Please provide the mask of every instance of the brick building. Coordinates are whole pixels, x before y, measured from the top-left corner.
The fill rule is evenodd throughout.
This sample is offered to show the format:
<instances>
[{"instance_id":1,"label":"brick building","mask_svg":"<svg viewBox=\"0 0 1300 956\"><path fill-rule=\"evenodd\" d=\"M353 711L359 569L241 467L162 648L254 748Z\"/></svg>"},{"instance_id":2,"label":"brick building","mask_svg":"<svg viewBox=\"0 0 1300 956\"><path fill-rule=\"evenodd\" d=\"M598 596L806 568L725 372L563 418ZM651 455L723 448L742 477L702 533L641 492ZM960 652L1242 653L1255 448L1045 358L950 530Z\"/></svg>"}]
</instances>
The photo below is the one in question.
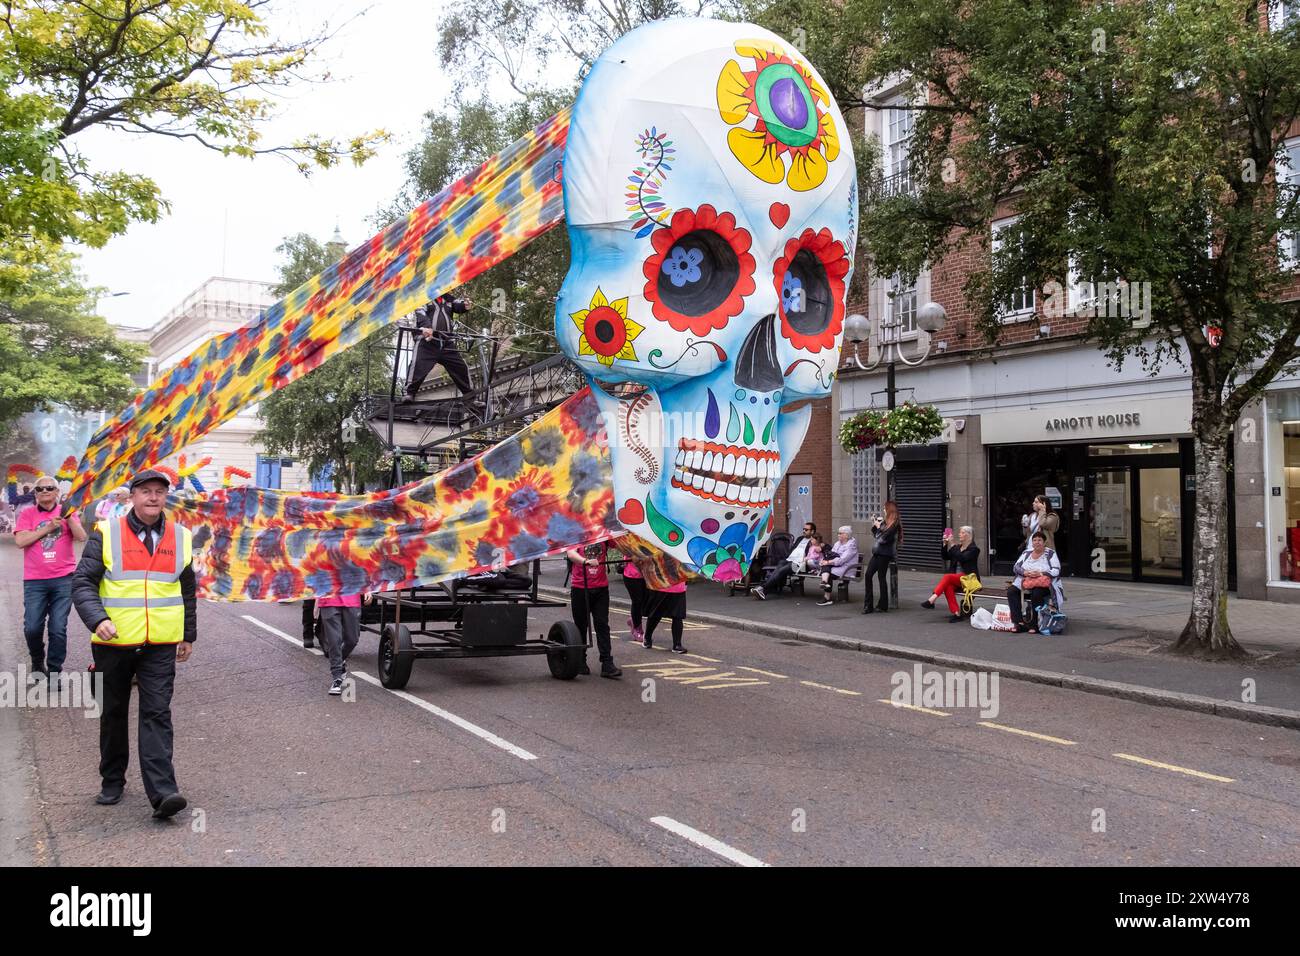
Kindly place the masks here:
<instances>
[{"instance_id":1,"label":"brick building","mask_svg":"<svg viewBox=\"0 0 1300 956\"><path fill-rule=\"evenodd\" d=\"M900 321L904 340L923 348L928 334L916 327L916 310L931 300L945 307L948 322L931 338L929 358L919 367L897 366L898 399L936 405L949 426L941 440L896 450L896 495L908 534L899 564L908 568L938 568L942 528L972 525L986 575L1005 575L1024 543L1022 520L1036 494L1047 494L1062 523L1055 542L1067 575L1181 584L1190 583L1195 479L1191 426L1191 383L1187 367L1171 364L1152 377L1134 360L1116 371L1082 334L1099 289L1065 276L1065 310L1046 310L1041 291L1026 286L1003 304L1003 326L997 345L987 345L962 290L972 270L981 269L1015 219L1015 207L1005 202L982 235L973 233L910 285L874 272L861 257L849 311ZM1300 375L1274 380L1264 400L1247 409L1236 431L1230 480L1230 585L1243 597L1300 602L1300 572L1285 574L1287 559L1300 568ZM811 434L782 487L788 496L796 475L811 474L812 513L828 515L827 527L850 522L860 541L870 540L870 517L881 509L885 484L877 454L845 455L837 444L839 423L862 409L885 406L885 367L864 371L853 361L854 346L845 342L845 359L834 393L813 425L826 424L825 442ZM881 143L880 189L911 189L908 148L914 117L899 83L868 90L863 98L887 107L866 112L867 132ZM1280 174L1300 185L1300 131L1293 128ZM1291 237L1282 251L1292 269L1300 263L1300 237ZM1300 299L1299 271L1284 298ZM866 363L867 343L858 350Z\"/></svg>"}]
</instances>

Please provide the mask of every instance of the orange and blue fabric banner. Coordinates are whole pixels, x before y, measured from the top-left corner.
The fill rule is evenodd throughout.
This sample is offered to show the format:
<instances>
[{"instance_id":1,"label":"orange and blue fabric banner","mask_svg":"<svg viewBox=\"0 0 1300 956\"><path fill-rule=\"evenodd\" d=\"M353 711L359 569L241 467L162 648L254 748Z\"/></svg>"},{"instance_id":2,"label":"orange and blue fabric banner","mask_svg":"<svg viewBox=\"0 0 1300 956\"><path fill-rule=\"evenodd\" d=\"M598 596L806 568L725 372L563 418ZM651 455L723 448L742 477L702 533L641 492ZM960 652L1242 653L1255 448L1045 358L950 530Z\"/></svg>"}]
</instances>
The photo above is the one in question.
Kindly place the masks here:
<instances>
[{"instance_id":1,"label":"orange and blue fabric banner","mask_svg":"<svg viewBox=\"0 0 1300 956\"><path fill-rule=\"evenodd\" d=\"M444 292L466 282L512 254L563 219L560 170L570 117L567 109L550 118L477 169L349 253L238 330L211 339L162 376L92 437L64 505L70 510L84 506L123 484L133 473L162 462L254 402L318 367L321 363Z\"/></svg>"}]
</instances>

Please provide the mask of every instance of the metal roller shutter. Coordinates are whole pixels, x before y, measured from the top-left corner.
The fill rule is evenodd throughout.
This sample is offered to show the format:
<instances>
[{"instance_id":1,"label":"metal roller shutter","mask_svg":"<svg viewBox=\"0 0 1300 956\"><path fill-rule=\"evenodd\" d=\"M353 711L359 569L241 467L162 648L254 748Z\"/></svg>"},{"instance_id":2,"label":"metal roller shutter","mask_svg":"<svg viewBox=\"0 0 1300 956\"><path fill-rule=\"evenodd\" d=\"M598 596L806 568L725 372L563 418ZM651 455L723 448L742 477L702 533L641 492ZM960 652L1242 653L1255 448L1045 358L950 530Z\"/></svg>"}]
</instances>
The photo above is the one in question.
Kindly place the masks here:
<instances>
[{"instance_id":1,"label":"metal roller shutter","mask_svg":"<svg viewBox=\"0 0 1300 956\"><path fill-rule=\"evenodd\" d=\"M941 541L946 519L946 463L942 461L919 461L915 462L898 462L895 480L895 496L904 530L904 541L898 552L898 564L900 568L942 570Z\"/></svg>"}]
</instances>

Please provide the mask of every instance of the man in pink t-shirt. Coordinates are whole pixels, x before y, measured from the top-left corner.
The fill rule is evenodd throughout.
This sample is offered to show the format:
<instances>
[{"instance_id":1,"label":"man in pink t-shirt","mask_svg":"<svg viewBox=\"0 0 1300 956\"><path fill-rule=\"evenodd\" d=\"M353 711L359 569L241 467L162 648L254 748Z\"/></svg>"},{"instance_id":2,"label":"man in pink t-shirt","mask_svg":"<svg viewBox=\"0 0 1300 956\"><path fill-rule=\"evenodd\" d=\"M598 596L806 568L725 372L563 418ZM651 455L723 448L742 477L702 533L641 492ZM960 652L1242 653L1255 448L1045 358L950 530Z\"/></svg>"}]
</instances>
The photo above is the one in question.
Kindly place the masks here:
<instances>
[{"instance_id":1,"label":"man in pink t-shirt","mask_svg":"<svg viewBox=\"0 0 1300 956\"><path fill-rule=\"evenodd\" d=\"M59 489L53 477L44 475L37 479L34 490L35 503L18 514L14 535L16 544L24 550L24 633L32 660L32 673L58 675L66 658L67 622L71 606L71 584L76 561L73 551L73 541L86 542L87 534L76 511L65 519L59 516ZM47 655L45 640L47 628L49 638Z\"/></svg>"}]
</instances>

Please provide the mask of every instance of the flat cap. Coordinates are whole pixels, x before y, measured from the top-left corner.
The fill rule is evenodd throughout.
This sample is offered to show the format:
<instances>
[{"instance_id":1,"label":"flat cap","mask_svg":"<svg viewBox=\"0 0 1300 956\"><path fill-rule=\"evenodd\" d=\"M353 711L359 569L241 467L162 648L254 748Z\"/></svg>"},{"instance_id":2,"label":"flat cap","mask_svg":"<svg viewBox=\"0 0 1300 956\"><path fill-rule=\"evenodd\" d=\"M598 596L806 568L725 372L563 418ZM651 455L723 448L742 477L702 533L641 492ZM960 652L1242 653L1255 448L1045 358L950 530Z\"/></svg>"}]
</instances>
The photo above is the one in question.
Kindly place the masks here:
<instances>
[{"instance_id":1,"label":"flat cap","mask_svg":"<svg viewBox=\"0 0 1300 956\"><path fill-rule=\"evenodd\" d=\"M163 473L154 469L147 469L135 475L131 480L128 487L130 491L134 491L140 485L150 481L160 481L170 489L170 479Z\"/></svg>"}]
</instances>

